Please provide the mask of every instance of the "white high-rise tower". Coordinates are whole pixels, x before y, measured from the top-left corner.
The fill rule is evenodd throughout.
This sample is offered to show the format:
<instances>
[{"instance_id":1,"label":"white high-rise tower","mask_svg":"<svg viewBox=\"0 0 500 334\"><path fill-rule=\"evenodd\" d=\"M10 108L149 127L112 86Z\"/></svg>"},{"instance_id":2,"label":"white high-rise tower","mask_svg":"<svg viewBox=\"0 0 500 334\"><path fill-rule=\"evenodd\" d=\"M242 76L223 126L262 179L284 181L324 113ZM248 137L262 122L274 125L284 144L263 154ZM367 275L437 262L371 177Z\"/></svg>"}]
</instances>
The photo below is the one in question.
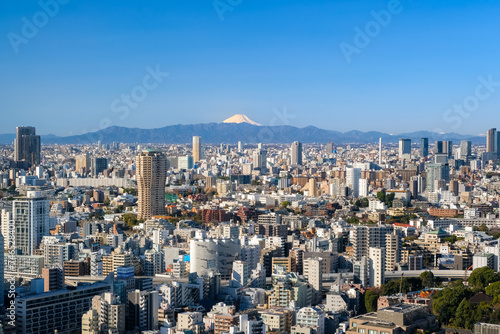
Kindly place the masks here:
<instances>
[{"instance_id":1,"label":"white high-rise tower","mask_svg":"<svg viewBox=\"0 0 500 334\"><path fill-rule=\"evenodd\" d=\"M380 136L379 141L379 165L383 164L382 163L382 139Z\"/></svg>"}]
</instances>

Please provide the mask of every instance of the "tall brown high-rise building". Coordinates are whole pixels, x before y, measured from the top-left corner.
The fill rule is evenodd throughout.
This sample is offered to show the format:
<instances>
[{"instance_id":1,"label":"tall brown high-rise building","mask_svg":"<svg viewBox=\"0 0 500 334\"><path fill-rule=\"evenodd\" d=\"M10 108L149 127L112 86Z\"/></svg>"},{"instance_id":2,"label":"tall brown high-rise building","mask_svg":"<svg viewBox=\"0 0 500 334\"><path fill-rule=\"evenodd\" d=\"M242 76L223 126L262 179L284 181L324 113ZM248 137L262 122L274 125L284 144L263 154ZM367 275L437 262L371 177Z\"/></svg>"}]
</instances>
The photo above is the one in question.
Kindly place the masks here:
<instances>
[{"instance_id":1,"label":"tall brown high-rise building","mask_svg":"<svg viewBox=\"0 0 500 334\"><path fill-rule=\"evenodd\" d=\"M495 152L495 142L496 132L496 128L492 128L487 131L486 141L487 139L486 146L486 152L493 153L491 152Z\"/></svg>"},{"instance_id":2,"label":"tall brown high-rise building","mask_svg":"<svg viewBox=\"0 0 500 334\"><path fill-rule=\"evenodd\" d=\"M89 173L91 164L90 161L88 154L80 154L82 155L77 155L75 159L76 167L76 172L77 172L81 174L85 174Z\"/></svg>"},{"instance_id":3,"label":"tall brown high-rise building","mask_svg":"<svg viewBox=\"0 0 500 334\"><path fill-rule=\"evenodd\" d=\"M193 162L199 162L201 158L201 137L197 136L193 136Z\"/></svg>"},{"instance_id":4,"label":"tall brown high-rise building","mask_svg":"<svg viewBox=\"0 0 500 334\"><path fill-rule=\"evenodd\" d=\"M23 161L33 166L40 164L41 158L41 143L40 136L36 134L35 127L16 127L16 133L14 153L14 161L19 162Z\"/></svg>"},{"instance_id":5,"label":"tall brown high-rise building","mask_svg":"<svg viewBox=\"0 0 500 334\"><path fill-rule=\"evenodd\" d=\"M152 150L145 150L136 157L136 174L138 189L138 219L148 219L156 215L165 215L165 184L166 180L167 164L165 155L158 151Z\"/></svg>"}]
</instances>

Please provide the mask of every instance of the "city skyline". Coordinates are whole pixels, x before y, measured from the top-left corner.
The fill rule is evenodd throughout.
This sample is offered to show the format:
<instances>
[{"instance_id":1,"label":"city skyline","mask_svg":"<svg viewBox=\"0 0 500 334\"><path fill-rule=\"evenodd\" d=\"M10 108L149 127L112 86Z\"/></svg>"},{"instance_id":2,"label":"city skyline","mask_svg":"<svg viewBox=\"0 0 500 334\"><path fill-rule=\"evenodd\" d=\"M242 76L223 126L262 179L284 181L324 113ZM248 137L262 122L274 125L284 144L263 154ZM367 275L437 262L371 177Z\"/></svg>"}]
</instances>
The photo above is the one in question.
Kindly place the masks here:
<instances>
[{"instance_id":1,"label":"city skyline","mask_svg":"<svg viewBox=\"0 0 500 334\"><path fill-rule=\"evenodd\" d=\"M496 2L437 4L430 1L378 1L367 4L344 1L313 1L305 5L297 1L283 3L241 2L222 12L212 3L163 3L140 7L130 2L91 4L61 1L56 10L34 3L2 3L0 30L5 37L0 44L0 54L3 58L0 108L6 112L0 133L6 133L19 124L21 114L43 134L74 135L101 129L111 125L146 128L176 124L219 122L237 113L245 113L262 125L314 126L343 132L352 130L393 132L396 127L403 132L424 130L482 135L485 121L496 116L500 99L496 61L500 49L484 31L495 31L500 5ZM29 33L29 28L39 16L49 18ZM411 117L413 122L400 122L403 115ZM136 98L128 101L123 96L135 94ZM91 18L93 25L83 24ZM366 34L366 26L374 30Z\"/></svg>"},{"instance_id":2,"label":"city skyline","mask_svg":"<svg viewBox=\"0 0 500 334\"><path fill-rule=\"evenodd\" d=\"M255 0L165 1L98 1L40 0L0 2L0 111L0 276L0 333L165 334L418 334L500 334L500 135L498 117L500 102L499 45L494 38L499 27L500 3L495 0L442 2L427 0L353 0L270 1Z\"/></svg>"}]
</instances>

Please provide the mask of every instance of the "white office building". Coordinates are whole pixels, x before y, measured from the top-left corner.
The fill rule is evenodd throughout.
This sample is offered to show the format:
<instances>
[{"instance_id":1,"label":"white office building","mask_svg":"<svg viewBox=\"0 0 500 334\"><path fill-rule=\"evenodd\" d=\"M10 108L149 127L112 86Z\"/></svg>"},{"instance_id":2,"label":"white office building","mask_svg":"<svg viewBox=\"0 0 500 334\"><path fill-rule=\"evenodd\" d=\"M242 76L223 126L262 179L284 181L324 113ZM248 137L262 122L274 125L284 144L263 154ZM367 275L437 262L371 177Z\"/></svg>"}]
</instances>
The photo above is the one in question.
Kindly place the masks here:
<instances>
[{"instance_id":1,"label":"white office building","mask_svg":"<svg viewBox=\"0 0 500 334\"><path fill-rule=\"evenodd\" d=\"M15 247L24 255L32 255L39 246L42 240L43 236L49 235L49 214L50 210L49 201L40 195L40 192L36 191L27 191L27 197L18 197L13 202L13 209L12 216L15 226Z\"/></svg>"},{"instance_id":2,"label":"white office building","mask_svg":"<svg viewBox=\"0 0 500 334\"><path fill-rule=\"evenodd\" d=\"M368 195L368 180L366 179L359 179L359 196L362 197L367 197Z\"/></svg>"},{"instance_id":3,"label":"white office building","mask_svg":"<svg viewBox=\"0 0 500 334\"><path fill-rule=\"evenodd\" d=\"M385 274L385 248L377 247L369 247L369 287L379 287L384 284Z\"/></svg>"},{"instance_id":4,"label":"white office building","mask_svg":"<svg viewBox=\"0 0 500 334\"><path fill-rule=\"evenodd\" d=\"M354 198L359 196L359 181L361 178L361 169L357 168L348 167L347 169L346 167L346 181L347 185L351 190L351 194Z\"/></svg>"},{"instance_id":5,"label":"white office building","mask_svg":"<svg viewBox=\"0 0 500 334\"><path fill-rule=\"evenodd\" d=\"M232 280L237 281L240 286L244 286L248 283L249 279L249 271L247 263L243 261L234 261L233 263L232 276Z\"/></svg>"}]
</instances>

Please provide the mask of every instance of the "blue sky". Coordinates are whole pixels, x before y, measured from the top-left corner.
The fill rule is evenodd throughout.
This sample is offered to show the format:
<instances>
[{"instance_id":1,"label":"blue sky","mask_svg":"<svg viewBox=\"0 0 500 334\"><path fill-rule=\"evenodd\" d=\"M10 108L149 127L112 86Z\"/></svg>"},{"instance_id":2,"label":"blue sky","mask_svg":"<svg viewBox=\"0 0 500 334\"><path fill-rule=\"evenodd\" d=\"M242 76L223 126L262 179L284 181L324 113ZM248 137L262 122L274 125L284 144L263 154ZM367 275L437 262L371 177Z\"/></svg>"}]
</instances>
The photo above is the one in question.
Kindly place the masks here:
<instances>
[{"instance_id":1,"label":"blue sky","mask_svg":"<svg viewBox=\"0 0 500 334\"><path fill-rule=\"evenodd\" d=\"M226 0L98 1L60 0L57 10L51 5L46 15L41 5L57 0L33 1L4 0L0 4L0 107L2 118L0 133L12 133L18 125L34 125L40 134L73 135L112 125L147 128L178 124L219 122L237 113L243 113L263 125L315 126L339 131L374 130L397 133L421 130L478 134L493 126L500 127L500 42L500 3L494 0L460 1L401 0L398 6L392 1L296 1ZM388 24L375 23L373 11L378 12L395 7ZM356 27L366 34L367 25L372 28L367 45L355 44ZM340 45L356 47L348 62ZM164 74L158 82L147 75L157 69ZM122 97L132 93L138 98L126 105ZM468 109L460 111L452 106L466 103ZM37 31L31 31L26 26L33 25ZM287 117L279 117L286 110Z\"/></svg>"}]
</instances>

